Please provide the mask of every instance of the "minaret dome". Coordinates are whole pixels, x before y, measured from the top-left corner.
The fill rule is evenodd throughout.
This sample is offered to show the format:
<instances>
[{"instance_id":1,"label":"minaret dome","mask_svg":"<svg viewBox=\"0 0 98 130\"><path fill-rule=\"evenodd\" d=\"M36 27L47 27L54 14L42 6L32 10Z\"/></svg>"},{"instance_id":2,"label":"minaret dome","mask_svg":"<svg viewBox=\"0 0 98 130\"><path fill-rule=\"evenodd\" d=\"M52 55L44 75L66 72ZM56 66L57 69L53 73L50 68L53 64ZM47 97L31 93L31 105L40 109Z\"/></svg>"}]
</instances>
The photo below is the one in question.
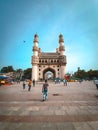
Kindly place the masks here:
<instances>
[{"instance_id":1,"label":"minaret dome","mask_svg":"<svg viewBox=\"0 0 98 130\"><path fill-rule=\"evenodd\" d=\"M59 36L59 43L64 42L63 35L61 33Z\"/></svg>"},{"instance_id":2,"label":"minaret dome","mask_svg":"<svg viewBox=\"0 0 98 130\"><path fill-rule=\"evenodd\" d=\"M34 42L38 42L38 34L35 34L34 37Z\"/></svg>"}]
</instances>

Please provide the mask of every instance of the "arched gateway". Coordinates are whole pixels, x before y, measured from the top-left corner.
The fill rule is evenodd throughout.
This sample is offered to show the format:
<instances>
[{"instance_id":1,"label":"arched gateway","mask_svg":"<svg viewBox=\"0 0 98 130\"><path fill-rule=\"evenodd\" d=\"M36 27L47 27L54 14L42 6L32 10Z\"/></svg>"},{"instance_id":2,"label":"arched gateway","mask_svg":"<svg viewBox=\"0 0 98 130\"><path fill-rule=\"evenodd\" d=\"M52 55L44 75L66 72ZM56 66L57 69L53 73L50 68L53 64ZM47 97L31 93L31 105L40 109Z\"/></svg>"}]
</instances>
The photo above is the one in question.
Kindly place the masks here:
<instances>
[{"instance_id":1,"label":"arched gateway","mask_svg":"<svg viewBox=\"0 0 98 130\"><path fill-rule=\"evenodd\" d=\"M41 79L44 79L49 78L49 74L51 78L52 76L52 79L54 79L58 77L63 79L66 72L66 57L64 53L65 53L65 49L63 36L61 33L59 36L59 48L56 49L56 52L52 53L54 52L42 52L40 48L38 48L38 36L39 35L35 34L34 39L33 53L32 60L32 80L35 79L37 81ZM46 73L48 73L48 78L46 74Z\"/></svg>"},{"instance_id":2,"label":"arched gateway","mask_svg":"<svg viewBox=\"0 0 98 130\"><path fill-rule=\"evenodd\" d=\"M45 78L45 74L48 72L52 72L53 76L52 76L54 80L56 76L56 72L55 69L53 69L49 67L47 67L47 68L43 70L43 79L50 78L46 76Z\"/></svg>"}]
</instances>

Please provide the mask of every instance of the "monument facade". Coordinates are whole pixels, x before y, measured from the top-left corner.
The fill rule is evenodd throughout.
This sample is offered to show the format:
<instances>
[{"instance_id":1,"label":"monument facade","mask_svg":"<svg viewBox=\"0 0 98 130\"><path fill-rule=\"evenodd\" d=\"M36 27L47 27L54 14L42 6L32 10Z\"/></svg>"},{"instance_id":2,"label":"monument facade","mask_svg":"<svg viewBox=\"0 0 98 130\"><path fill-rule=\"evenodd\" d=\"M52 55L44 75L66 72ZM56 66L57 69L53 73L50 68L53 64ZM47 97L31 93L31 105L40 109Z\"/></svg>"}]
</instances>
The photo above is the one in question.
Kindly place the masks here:
<instances>
[{"instance_id":1,"label":"monument facade","mask_svg":"<svg viewBox=\"0 0 98 130\"><path fill-rule=\"evenodd\" d=\"M66 63L65 49L63 36L61 33L59 36L59 48L56 49L56 52L43 52L42 53L41 48L38 47L39 41L38 36L36 33L34 36L34 45L32 51L33 51L32 62L31 60L32 66L32 80L35 79L37 81L42 79L46 79L45 74L49 71L53 73L53 79L57 78L58 77L62 79L63 79L66 73L66 65L67 61Z\"/></svg>"}]
</instances>

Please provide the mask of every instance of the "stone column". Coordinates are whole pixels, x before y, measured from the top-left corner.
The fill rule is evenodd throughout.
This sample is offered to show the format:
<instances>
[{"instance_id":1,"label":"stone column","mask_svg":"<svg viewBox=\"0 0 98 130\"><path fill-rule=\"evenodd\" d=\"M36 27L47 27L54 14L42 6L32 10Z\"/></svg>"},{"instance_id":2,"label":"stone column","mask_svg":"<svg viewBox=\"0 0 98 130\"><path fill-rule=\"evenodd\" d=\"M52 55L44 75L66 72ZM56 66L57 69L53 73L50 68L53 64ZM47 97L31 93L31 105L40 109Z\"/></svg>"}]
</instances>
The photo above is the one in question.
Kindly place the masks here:
<instances>
[{"instance_id":1,"label":"stone column","mask_svg":"<svg viewBox=\"0 0 98 130\"><path fill-rule=\"evenodd\" d=\"M35 34L34 39L33 43L34 42L33 50L32 63L32 81L33 79L38 80L38 67L39 59L38 54L39 50L38 45L38 36L39 35Z\"/></svg>"},{"instance_id":2,"label":"stone column","mask_svg":"<svg viewBox=\"0 0 98 130\"><path fill-rule=\"evenodd\" d=\"M61 78L63 79L66 73L66 66L61 66Z\"/></svg>"},{"instance_id":3,"label":"stone column","mask_svg":"<svg viewBox=\"0 0 98 130\"><path fill-rule=\"evenodd\" d=\"M38 78L38 68L36 64L34 65L33 63L32 70L32 81L34 78L37 82Z\"/></svg>"}]
</instances>

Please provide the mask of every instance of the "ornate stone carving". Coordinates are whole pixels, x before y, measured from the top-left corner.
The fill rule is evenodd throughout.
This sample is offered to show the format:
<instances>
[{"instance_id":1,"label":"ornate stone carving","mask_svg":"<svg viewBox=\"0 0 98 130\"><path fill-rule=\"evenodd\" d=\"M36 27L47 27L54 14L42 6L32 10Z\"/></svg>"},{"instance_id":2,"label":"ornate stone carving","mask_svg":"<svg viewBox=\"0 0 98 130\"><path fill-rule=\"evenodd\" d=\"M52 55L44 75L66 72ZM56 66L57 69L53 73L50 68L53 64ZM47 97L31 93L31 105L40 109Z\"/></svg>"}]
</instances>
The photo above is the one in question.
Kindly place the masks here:
<instances>
[{"instance_id":1,"label":"ornate stone carving","mask_svg":"<svg viewBox=\"0 0 98 130\"><path fill-rule=\"evenodd\" d=\"M60 46L59 49L59 51L65 51L65 47L64 46Z\"/></svg>"},{"instance_id":2,"label":"ornate stone carving","mask_svg":"<svg viewBox=\"0 0 98 130\"><path fill-rule=\"evenodd\" d=\"M65 64L66 66L66 56L60 56L60 64L63 65Z\"/></svg>"},{"instance_id":3,"label":"ornate stone carving","mask_svg":"<svg viewBox=\"0 0 98 130\"><path fill-rule=\"evenodd\" d=\"M39 48L35 46L33 47L33 51L39 51Z\"/></svg>"},{"instance_id":4,"label":"ornate stone carving","mask_svg":"<svg viewBox=\"0 0 98 130\"><path fill-rule=\"evenodd\" d=\"M39 52L41 52L41 48L39 48Z\"/></svg>"},{"instance_id":5,"label":"ornate stone carving","mask_svg":"<svg viewBox=\"0 0 98 130\"><path fill-rule=\"evenodd\" d=\"M32 59L32 63L34 64L38 64L39 62L39 57L37 56L33 56Z\"/></svg>"}]
</instances>

